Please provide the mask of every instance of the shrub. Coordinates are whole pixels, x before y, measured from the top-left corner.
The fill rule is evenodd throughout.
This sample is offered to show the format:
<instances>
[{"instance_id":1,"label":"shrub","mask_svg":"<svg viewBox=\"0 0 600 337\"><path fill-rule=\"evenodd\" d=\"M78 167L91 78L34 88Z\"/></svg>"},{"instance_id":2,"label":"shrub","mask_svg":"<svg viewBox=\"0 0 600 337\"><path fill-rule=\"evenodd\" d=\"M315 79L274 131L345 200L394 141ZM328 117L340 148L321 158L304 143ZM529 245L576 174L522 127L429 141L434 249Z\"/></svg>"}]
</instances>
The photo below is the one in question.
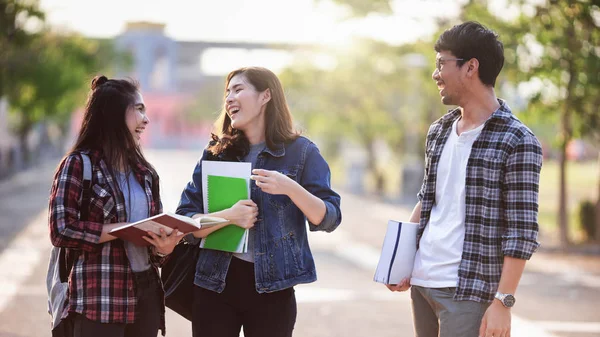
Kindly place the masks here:
<instances>
[{"instance_id":1,"label":"shrub","mask_svg":"<svg viewBox=\"0 0 600 337\"><path fill-rule=\"evenodd\" d=\"M579 215L580 225L584 232L588 240L594 240L596 232L596 227L595 216L596 218L595 209L595 204L588 200L585 200L580 203L579 208Z\"/></svg>"}]
</instances>

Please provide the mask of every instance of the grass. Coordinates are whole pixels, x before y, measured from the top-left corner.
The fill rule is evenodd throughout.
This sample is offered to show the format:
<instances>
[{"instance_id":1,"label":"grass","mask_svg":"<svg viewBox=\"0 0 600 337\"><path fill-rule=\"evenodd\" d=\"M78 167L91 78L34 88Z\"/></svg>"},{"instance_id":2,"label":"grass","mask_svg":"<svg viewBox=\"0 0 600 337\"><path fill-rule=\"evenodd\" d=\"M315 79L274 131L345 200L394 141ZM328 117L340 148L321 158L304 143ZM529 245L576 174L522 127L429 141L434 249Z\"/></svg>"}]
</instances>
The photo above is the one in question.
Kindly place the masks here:
<instances>
[{"instance_id":1,"label":"grass","mask_svg":"<svg viewBox=\"0 0 600 337\"><path fill-rule=\"evenodd\" d=\"M571 238L575 241L580 241L585 238L579 224L578 211L580 202L586 200L595 201L597 197L598 185L598 163L594 161L592 162L569 162L567 165L567 204L569 215L569 231ZM559 198L559 166L557 162L553 161L546 161L543 165L540 178L539 211L539 221L541 229L551 233L558 232L557 213Z\"/></svg>"}]
</instances>

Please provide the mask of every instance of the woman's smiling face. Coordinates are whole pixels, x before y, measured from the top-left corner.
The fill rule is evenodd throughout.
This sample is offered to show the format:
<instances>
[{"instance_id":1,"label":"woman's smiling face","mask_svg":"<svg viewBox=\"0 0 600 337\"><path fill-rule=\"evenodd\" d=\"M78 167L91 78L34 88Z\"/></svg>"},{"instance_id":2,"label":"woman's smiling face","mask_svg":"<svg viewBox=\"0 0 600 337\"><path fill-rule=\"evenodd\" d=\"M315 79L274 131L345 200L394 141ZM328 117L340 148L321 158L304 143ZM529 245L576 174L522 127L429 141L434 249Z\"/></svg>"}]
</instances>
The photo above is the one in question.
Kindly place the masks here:
<instances>
[{"instance_id":1,"label":"woman's smiling face","mask_svg":"<svg viewBox=\"0 0 600 337\"><path fill-rule=\"evenodd\" d=\"M268 89L263 92L258 92L249 82L242 73L232 77L228 84L226 91L225 106L227 113L231 120L231 126L236 129L243 131L253 128L264 126L264 113L268 99L265 99L267 94Z\"/></svg>"}]
</instances>

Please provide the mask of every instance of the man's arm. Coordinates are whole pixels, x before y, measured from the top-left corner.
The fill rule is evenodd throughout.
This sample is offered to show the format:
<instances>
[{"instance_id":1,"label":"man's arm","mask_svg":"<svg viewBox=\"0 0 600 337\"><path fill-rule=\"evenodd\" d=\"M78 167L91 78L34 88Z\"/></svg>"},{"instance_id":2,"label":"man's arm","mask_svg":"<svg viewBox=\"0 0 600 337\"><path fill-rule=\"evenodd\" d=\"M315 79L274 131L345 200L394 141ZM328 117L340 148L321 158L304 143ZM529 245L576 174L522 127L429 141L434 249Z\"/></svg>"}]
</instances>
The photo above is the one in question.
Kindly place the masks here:
<instances>
[{"instance_id":1,"label":"man's arm","mask_svg":"<svg viewBox=\"0 0 600 337\"><path fill-rule=\"evenodd\" d=\"M542 151L538 140L531 134L527 134L519 142L508 157L505 167L506 171L503 184L504 214L506 221L506 230L503 236L502 249L504 257L504 262L497 292L514 295L527 261L539 246L537 241L538 227L537 219L538 209L539 176L542 163ZM510 335L511 327L511 315L510 308L505 307L499 300L494 299L484 315L479 332L481 337Z\"/></svg>"},{"instance_id":2,"label":"man's arm","mask_svg":"<svg viewBox=\"0 0 600 337\"><path fill-rule=\"evenodd\" d=\"M479 336L483 337L500 336L508 336L511 329L511 309L504 306L498 299L494 299L492 303L488 308L485 313L480 327ZM517 287L526 264L526 260L510 257L505 257L500 281L498 291L505 294L515 294Z\"/></svg>"},{"instance_id":3,"label":"man's arm","mask_svg":"<svg viewBox=\"0 0 600 337\"><path fill-rule=\"evenodd\" d=\"M418 223L420 222L421 206L421 201L419 201L414 207L410 217L409 222Z\"/></svg>"}]
</instances>

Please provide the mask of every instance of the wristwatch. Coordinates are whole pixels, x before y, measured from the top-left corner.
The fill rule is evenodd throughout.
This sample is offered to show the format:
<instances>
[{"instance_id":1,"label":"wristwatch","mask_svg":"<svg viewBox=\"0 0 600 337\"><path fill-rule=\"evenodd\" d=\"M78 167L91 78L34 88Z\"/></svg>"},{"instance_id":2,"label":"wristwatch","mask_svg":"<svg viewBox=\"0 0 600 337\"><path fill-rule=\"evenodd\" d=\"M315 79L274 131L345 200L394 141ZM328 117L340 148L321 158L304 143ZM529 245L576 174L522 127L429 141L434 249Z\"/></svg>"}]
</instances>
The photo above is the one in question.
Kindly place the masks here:
<instances>
[{"instance_id":1,"label":"wristwatch","mask_svg":"<svg viewBox=\"0 0 600 337\"><path fill-rule=\"evenodd\" d=\"M511 294L505 294L500 292L496 292L495 297L497 299L507 308L509 308L513 307L516 301L515 297Z\"/></svg>"}]
</instances>

